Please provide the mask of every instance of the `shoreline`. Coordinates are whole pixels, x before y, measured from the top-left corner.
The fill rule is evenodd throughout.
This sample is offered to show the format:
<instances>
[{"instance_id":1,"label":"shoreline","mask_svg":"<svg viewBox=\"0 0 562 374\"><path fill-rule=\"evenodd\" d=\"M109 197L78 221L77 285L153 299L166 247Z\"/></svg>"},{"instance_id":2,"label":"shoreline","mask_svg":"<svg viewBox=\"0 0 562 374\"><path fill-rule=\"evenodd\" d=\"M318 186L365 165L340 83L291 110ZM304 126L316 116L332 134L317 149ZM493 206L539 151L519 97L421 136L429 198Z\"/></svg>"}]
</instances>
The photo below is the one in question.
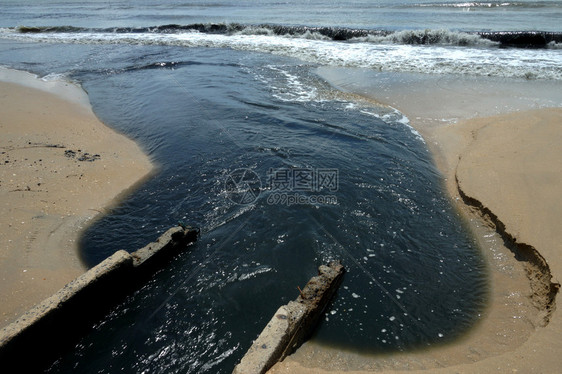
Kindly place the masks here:
<instances>
[{"instance_id":1,"label":"shoreline","mask_svg":"<svg viewBox=\"0 0 562 374\"><path fill-rule=\"evenodd\" d=\"M543 108L535 101L522 112L510 113L510 105L483 107L481 112L465 118L454 113L447 117L428 106L423 113L424 101L398 90L386 98L373 95L369 98L381 102L388 102L412 119L411 124L426 140L452 200L479 241L490 268L492 302L485 315L464 337L453 343L419 351L377 356L364 356L310 343L269 372L325 373L315 363L332 365L331 370L345 370L349 373L429 370L441 372L502 372L516 370L527 372L556 371L561 361L557 340L562 330L562 318L554 303L562 266L557 257L560 247L555 226L560 214L557 192L562 184L562 169L552 169L562 158L559 145L560 132L554 125L562 122L562 108ZM11 82L1 82L7 72L0 68L0 107L3 111L0 128L5 135L0 141L0 208L2 225L11 229L0 232L0 274L4 284L0 289L0 328L8 324L28 309L53 293L86 270L78 255L77 242L84 228L149 175L154 166L135 143L102 124L92 112L84 92L79 87L63 82L43 82L26 73L14 72L16 76L27 75L33 87ZM533 286L532 277L546 271L554 277L550 286L551 312L537 312L536 288L547 281L539 279ZM538 268L527 268L502 242L507 238L530 252ZM47 84L68 93L72 101L53 93ZM433 94L434 102L441 104L450 98ZM523 188L497 190L504 184ZM531 170L534 178L526 180Z\"/></svg>"},{"instance_id":2,"label":"shoreline","mask_svg":"<svg viewBox=\"0 0 562 374\"><path fill-rule=\"evenodd\" d=\"M80 258L78 241L84 229L106 210L117 203L151 173L154 167L151 161L137 144L99 121L91 109L87 95L79 86L59 80L45 81L27 72L0 68L0 107L2 111L0 149L0 222L3 228L0 234L0 281L0 327L5 327L29 309L54 293L87 270Z\"/></svg>"},{"instance_id":3,"label":"shoreline","mask_svg":"<svg viewBox=\"0 0 562 374\"><path fill-rule=\"evenodd\" d=\"M490 303L482 318L463 337L452 343L412 352L383 355L362 355L308 342L269 373L385 372L424 371L480 373L493 372L555 372L560 364L562 350L554 339L562 330L562 315L554 309L557 284L562 268L557 259L560 243L554 234L561 209L553 192L562 189L562 170L552 171L553 159L561 160L562 152L551 146L552 155L545 157L540 146L545 138L560 139L562 132L555 127L562 121L562 96L559 82L501 80L487 82L485 78L429 77L368 72L357 69L321 68L319 74L338 89L397 109L408 117L411 125L423 136L439 170L452 203L469 226L489 267L490 287ZM525 228L535 223L551 228L541 239ZM541 209L530 210L534 204L543 208L553 204L548 219L543 219ZM549 194L544 200L532 191L542 185ZM540 124L545 134L538 135L534 129ZM526 177L531 172L535 180L541 175L539 184ZM537 155L531 164L524 164L531 155ZM544 166L535 173L537 164ZM537 139L534 145L526 139ZM514 197L518 190L526 192ZM511 159L519 153L517 161ZM497 186L503 186L500 194Z\"/></svg>"}]
</instances>

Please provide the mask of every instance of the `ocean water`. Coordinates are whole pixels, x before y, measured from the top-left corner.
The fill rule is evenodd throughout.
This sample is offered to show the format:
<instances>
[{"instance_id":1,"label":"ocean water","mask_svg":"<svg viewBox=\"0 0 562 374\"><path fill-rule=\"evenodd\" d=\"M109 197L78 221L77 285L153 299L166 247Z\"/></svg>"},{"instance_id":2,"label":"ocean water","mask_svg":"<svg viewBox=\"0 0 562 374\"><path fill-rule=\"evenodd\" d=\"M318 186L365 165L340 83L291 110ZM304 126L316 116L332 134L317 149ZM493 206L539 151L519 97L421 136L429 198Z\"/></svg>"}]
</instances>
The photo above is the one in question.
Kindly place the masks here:
<instances>
[{"instance_id":1,"label":"ocean water","mask_svg":"<svg viewBox=\"0 0 562 374\"><path fill-rule=\"evenodd\" d=\"M404 73L502 77L506 79L562 80L561 3L556 1L477 2L407 1L390 2L342 1L88 1L3 1L0 5L0 65L30 71L45 79L64 79L79 82L88 93L96 115L107 124L137 140L158 165L158 172L109 214L87 230L81 244L83 261L93 266L118 249L135 251L180 221L201 228L200 241L109 314L72 351L65 354L48 370L53 373L86 372L229 373L279 306L295 298L319 265L337 258L348 270L342 285L312 339L347 350L378 353L413 349L450 342L470 329L486 306L487 288L486 270L478 249L444 194L441 177L432 163L424 141L399 111L373 104L333 88L315 73L318 67L364 68L395 74Z\"/></svg>"}]
</instances>

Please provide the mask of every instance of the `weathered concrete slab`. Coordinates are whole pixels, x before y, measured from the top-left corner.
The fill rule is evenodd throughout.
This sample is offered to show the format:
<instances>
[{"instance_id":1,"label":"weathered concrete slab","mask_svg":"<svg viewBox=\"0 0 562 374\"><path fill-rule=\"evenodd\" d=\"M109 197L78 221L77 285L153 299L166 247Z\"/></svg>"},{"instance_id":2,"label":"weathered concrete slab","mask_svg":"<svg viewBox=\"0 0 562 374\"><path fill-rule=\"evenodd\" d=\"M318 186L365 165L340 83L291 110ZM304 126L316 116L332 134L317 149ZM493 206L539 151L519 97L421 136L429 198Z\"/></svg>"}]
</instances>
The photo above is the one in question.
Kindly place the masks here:
<instances>
[{"instance_id":1,"label":"weathered concrete slab","mask_svg":"<svg viewBox=\"0 0 562 374\"><path fill-rule=\"evenodd\" d=\"M190 228L174 227L163 234L155 241L136 251L131 253L133 260L133 265L137 274L142 275L147 275L151 276L154 272L161 268L172 258L184 249L187 245L196 241L199 234L198 230Z\"/></svg>"},{"instance_id":2,"label":"weathered concrete slab","mask_svg":"<svg viewBox=\"0 0 562 374\"><path fill-rule=\"evenodd\" d=\"M59 291L30 310L13 323L0 330L0 361L5 368L12 367L24 372L35 372L42 369L60 355L64 350L73 346L77 340L91 329L92 324L102 318L110 308L119 302L180 251L197 240L198 231L188 228L175 227L167 231L153 243L137 251L130 254L125 251L118 251L96 266L65 286Z\"/></svg>"},{"instance_id":3,"label":"weathered concrete slab","mask_svg":"<svg viewBox=\"0 0 562 374\"><path fill-rule=\"evenodd\" d=\"M17 340L25 341L31 337L37 335L41 330L45 330L50 326L43 326L43 325L52 323L58 313L65 313L62 309L67 307L68 303L74 301L75 298L81 298L81 294L87 294L93 292L93 288L114 280L110 277L118 273L127 275L132 267L133 260L129 253L125 251L118 251L98 265L66 285L56 293L25 313L18 320L4 328L0 333L0 354L4 354L8 350L13 350L17 345Z\"/></svg>"},{"instance_id":4,"label":"weathered concrete slab","mask_svg":"<svg viewBox=\"0 0 562 374\"><path fill-rule=\"evenodd\" d=\"M307 284L297 299L279 308L273 317L234 370L232 374L263 374L277 362L281 361L295 350L310 336L341 282L345 270L339 262L332 262L327 266L323 265L319 267L319 275L312 278Z\"/></svg>"}]
</instances>

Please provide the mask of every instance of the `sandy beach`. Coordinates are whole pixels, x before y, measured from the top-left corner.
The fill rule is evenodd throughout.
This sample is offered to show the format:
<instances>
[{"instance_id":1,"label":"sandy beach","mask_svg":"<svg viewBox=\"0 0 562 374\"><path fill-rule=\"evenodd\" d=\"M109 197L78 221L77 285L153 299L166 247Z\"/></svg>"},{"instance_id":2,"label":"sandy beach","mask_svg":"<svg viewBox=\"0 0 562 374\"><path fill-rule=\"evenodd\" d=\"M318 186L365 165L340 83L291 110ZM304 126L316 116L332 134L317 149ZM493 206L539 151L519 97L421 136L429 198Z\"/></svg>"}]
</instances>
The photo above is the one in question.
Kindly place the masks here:
<instances>
[{"instance_id":1,"label":"sandy beach","mask_svg":"<svg viewBox=\"0 0 562 374\"><path fill-rule=\"evenodd\" d=\"M0 327L7 325L28 309L53 293L86 270L80 259L77 244L82 231L95 217L109 209L125 194L150 173L153 168L150 160L134 142L101 123L92 112L87 95L80 87L63 81L43 81L28 73L4 69L0 70L0 163Z\"/></svg>"},{"instance_id":2,"label":"sandy beach","mask_svg":"<svg viewBox=\"0 0 562 374\"><path fill-rule=\"evenodd\" d=\"M457 80L410 79L401 84L392 81L373 90L373 77L336 75L326 78L340 88L403 111L423 136L441 172L452 201L473 232L489 265L490 305L475 326L456 342L413 352L368 356L319 345L313 341L306 343L294 354L272 369L270 373L385 372L502 373L555 373L562 362L562 350L558 342L562 329L562 314L556 308L556 293L562 270L559 220L562 208L559 192L562 188L561 146L562 94L559 85L547 82L503 81L487 83L477 79ZM0 270L0 327L12 322L22 313L85 271L78 254L77 241L83 229L150 173L154 166L134 142L103 125L92 112L86 95L79 87L63 82L44 82L27 73L0 69L0 107L2 111L0 149Z\"/></svg>"},{"instance_id":3,"label":"sandy beach","mask_svg":"<svg viewBox=\"0 0 562 374\"><path fill-rule=\"evenodd\" d=\"M407 115L413 127L422 134L442 174L453 203L469 225L489 266L490 286L490 305L475 326L456 342L413 352L384 355L362 355L308 342L283 362L271 369L269 373L398 372L488 373L558 373L562 358L562 350L558 341L562 328L562 315L556 306L562 264L560 260L561 234L558 225L562 211L562 201L559 193L562 189L562 149L559 145L562 140L562 101L559 82L508 80L491 80L472 78L432 78L408 77L401 82L385 82L384 76L358 71L346 76L341 70L327 68L319 73L340 89L398 109Z\"/></svg>"}]
</instances>

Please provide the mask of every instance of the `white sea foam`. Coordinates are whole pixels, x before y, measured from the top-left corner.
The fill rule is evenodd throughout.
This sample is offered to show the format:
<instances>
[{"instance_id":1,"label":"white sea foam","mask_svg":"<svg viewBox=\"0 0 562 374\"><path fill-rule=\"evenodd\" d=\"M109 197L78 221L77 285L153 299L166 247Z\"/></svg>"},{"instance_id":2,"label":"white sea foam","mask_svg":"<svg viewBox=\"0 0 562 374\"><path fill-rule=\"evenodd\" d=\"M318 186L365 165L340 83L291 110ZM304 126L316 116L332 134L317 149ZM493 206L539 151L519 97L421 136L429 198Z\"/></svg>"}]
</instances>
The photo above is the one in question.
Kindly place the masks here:
<instances>
[{"instance_id":1,"label":"white sea foam","mask_svg":"<svg viewBox=\"0 0 562 374\"><path fill-rule=\"evenodd\" d=\"M369 110L360 110L361 113L369 115L380 119L385 122L389 124L400 123L406 126L415 137L419 140L425 144L425 141L421 135L410 123L409 119L403 114L395 108L391 108L391 111L386 113L380 114L382 113L373 112Z\"/></svg>"},{"instance_id":2,"label":"white sea foam","mask_svg":"<svg viewBox=\"0 0 562 374\"><path fill-rule=\"evenodd\" d=\"M526 49L500 48L435 45L413 45L366 42L340 42L328 40L317 40L311 36L310 38L276 36L265 33L247 35L240 33L231 35L194 32L172 33L86 33L32 33L22 34L12 30L7 31L3 29L0 33L0 38L34 41L64 43L118 44L173 45L188 47L206 47L227 48L268 53L299 58L305 61L326 65L367 68L382 71L395 71L440 74L459 74L483 76L514 77L538 79L562 80L562 50L555 44L545 49Z\"/></svg>"},{"instance_id":3,"label":"white sea foam","mask_svg":"<svg viewBox=\"0 0 562 374\"><path fill-rule=\"evenodd\" d=\"M57 73L51 73L42 77L41 80L47 82L59 81L62 82L66 81L70 81L68 76L67 74Z\"/></svg>"},{"instance_id":4,"label":"white sea foam","mask_svg":"<svg viewBox=\"0 0 562 374\"><path fill-rule=\"evenodd\" d=\"M435 30L405 30L396 32L386 35L370 35L363 37L357 37L350 40L354 42L365 42L383 44L425 44L423 43L442 45L469 46L496 46L500 43L482 38L476 34L472 34L461 32L454 32L442 29Z\"/></svg>"},{"instance_id":5,"label":"white sea foam","mask_svg":"<svg viewBox=\"0 0 562 374\"><path fill-rule=\"evenodd\" d=\"M324 101L318 94L318 90L312 85L306 83L297 75L290 72L288 67L272 65L265 66L266 71L253 70L251 71L247 70L259 81L267 85L272 91L272 96L282 101L291 102L308 102L313 101L320 102Z\"/></svg>"},{"instance_id":6,"label":"white sea foam","mask_svg":"<svg viewBox=\"0 0 562 374\"><path fill-rule=\"evenodd\" d=\"M273 269L268 267L265 267L248 273L242 274L238 277L238 280L241 281L256 277L257 276L261 274L266 273L273 271Z\"/></svg>"},{"instance_id":7,"label":"white sea foam","mask_svg":"<svg viewBox=\"0 0 562 374\"><path fill-rule=\"evenodd\" d=\"M301 81L297 75L292 74L286 70L279 68L270 67L281 74L285 84L281 88L277 88L276 92L273 96L284 101L303 101L308 102L317 99L317 91L315 87L307 85Z\"/></svg>"}]
</instances>

